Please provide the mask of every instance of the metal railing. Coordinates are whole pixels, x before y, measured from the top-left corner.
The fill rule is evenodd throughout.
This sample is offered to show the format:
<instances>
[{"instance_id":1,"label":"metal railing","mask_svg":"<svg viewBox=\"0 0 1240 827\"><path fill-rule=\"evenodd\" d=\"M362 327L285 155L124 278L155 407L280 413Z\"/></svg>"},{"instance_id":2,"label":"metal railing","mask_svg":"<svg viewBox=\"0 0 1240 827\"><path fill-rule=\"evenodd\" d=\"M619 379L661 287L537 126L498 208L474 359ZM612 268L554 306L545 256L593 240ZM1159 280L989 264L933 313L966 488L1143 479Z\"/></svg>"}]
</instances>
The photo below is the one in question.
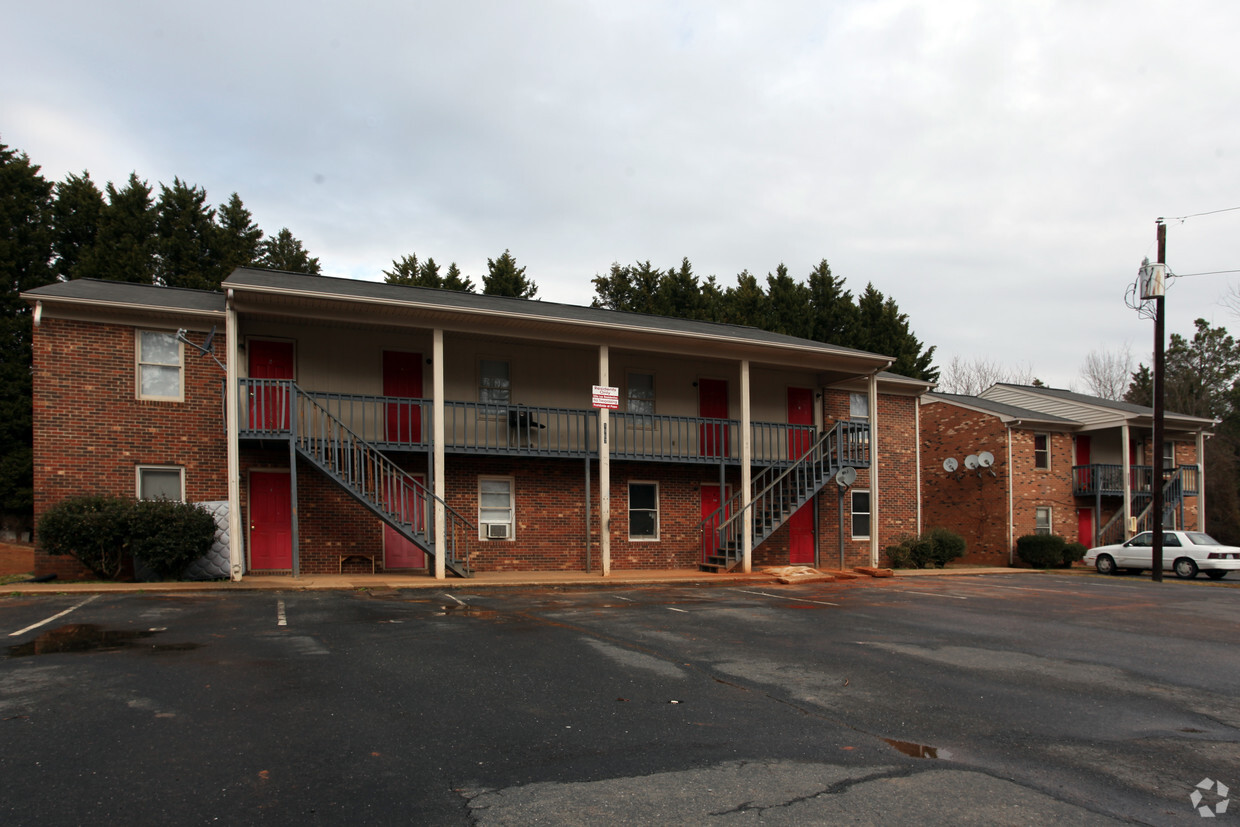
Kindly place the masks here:
<instances>
[{"instance_id":1,"label":"metal railing","mask_svg":"<svg viewBox=\"0 0 1240 827\"><path fill-rule=\"evenodd\" d=\"M1123 474L1123 466L1111 464L1092 464L1072 466L1073 492L1075 496L1086 496L1098 494L1106 496L1120 496L1124 495ZM1130 466L1130 491L1135 496L1149 496L1153 491L1154 467L1147 465ZM1197 465L1182 465L1175 470L1183 477L1185 495L1192 496L1197 494Z\"/></svg>"},{"instance_id":2,"label":"metal railing","mask_svg":"<svg viewBox=\"0 0 1240 827\"><path fill-rule=\"evenodd\" d=\"M1182 522L1183 497L1196 495L1197 473L1197 466L1180 466L1168 479L1163 487L1164 527L1177 525ZM1120 509L1098 532L1097 545L1109 545L1122 542L1129 536L1123 521L1124 511ZM1152 516L1153 504L1152 500L1136 516L1136 533L1151 530L1153 521ZM1193 487L1189 489L1190 481Z\"/></svg>"}]
</instances>

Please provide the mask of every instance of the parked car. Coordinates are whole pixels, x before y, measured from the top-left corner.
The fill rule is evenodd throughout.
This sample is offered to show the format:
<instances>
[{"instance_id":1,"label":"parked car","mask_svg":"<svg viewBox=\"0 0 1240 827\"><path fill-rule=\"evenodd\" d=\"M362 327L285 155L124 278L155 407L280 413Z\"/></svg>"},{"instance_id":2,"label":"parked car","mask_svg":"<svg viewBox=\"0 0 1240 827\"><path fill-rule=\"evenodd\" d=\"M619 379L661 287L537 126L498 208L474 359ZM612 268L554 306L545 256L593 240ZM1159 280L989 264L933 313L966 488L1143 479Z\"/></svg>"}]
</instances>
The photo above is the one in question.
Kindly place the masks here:
<instances>
[{"instance_id":1,"label":"parked car","mask_svg":"<svg viewBox=\"0 0 1240 827\"><path fill-rule=\"evenodd\" d=\"M1212 579L1221 579L1230 571L1240 570L1240 547L1222 545L1205 533L1189 531L1163 531L1163 569L1173 571L1180 578L1195 578L1200 570ZM1135 572L1152 568L1153 533L1146 531L1123 543L1103 546L1091 549L1085 555L1084 562L1095 566L1098 572L1104 574L1116 574L1128 571Z\"/></svg>"}]
</instances>

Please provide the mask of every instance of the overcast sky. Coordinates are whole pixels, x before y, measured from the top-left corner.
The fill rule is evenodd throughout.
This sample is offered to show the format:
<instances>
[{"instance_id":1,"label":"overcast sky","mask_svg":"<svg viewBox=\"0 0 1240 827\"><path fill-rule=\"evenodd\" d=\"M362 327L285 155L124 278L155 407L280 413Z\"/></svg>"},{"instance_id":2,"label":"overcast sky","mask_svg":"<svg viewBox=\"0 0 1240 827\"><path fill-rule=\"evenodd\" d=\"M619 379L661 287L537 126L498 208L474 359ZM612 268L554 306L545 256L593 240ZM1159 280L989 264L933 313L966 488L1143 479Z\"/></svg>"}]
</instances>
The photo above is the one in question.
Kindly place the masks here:
<instances>
[{"instance_id":1,"label":"overcast sky","mask_svg":"<svg viewBox=\"0 0 1240 827\"><path fill-rule=\"evenodd\" d=\"M268 234L287 226L332 275L373 280L408 252L456 263L479 284L488 259L510 249L546 300L588 305L594 277L615 262L675 267L687 256L697 273L731 285L742 269L763 277L783 261L799 280L823 257L856 294L870 282L897 302L942 367L954 356L1025 366L1056 387L1074 383L1088 351L1126 346L1148 362L1153 325L1125 306L1124 294L1144 256L1155 257L1155 220L1240 206L1240 4L1234 0L1018 2L956 0L855 2L315 2L43 2L10 3L0 44L0 142L28 153L51 181L86 169L100 185L137 173L153 184L179 178L204 187L215 205L236 191ZM1240 210L1169 223L1168 263L1176 274L1240 268ZM1167 294L1167 332L1189 333L1198 316L1240 332L1240 321L1221 302L1240 273L1178 278Z\"/></svg>"}]
</instances>

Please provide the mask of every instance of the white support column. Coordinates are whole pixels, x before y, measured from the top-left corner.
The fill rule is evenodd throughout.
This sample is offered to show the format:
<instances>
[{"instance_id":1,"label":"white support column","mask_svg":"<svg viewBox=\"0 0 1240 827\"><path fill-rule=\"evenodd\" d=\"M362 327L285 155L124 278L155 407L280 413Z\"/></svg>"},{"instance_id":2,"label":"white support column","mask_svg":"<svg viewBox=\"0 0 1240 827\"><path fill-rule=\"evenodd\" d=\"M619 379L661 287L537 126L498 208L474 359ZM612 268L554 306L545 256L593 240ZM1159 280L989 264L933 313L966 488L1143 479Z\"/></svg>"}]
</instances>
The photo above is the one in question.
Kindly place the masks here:
<instances>
[{"instance_id":1,"label":"white support column","mask_svg":"<svg viewBox=\"0 0 1240 827\"><path fill-rule=\"evenodd\" d=\"M243 540L245 534L241 519L239 445L239 348L237 315L232 303L230 290L226 305L225 333L226 347L226 442L229 539L230 575L233 581L241 580L245 567Z\"/></svg>"},{"instance_id":2,"label":"white support column","mask_svg":"<svg viewBox=\"0 0 1240 827\"><path fill-rule=\"evenodd\" d=\"M1204 473L1204 432L1199 431L1196 438L1197 480L1197 508L1196 531L1206 532L1205 514L1206 500Z\"/></svg>"},{"instance_id":3,"label":"white support column","mask_svg":"<svg viewBox=\"0 0 1240 827\"><path fill-rule=\"evenodd\" d=\"M922 481L920 427L920 412L921 400L919 396L914 400L915 420L915 475L916 531L919 536L922 532Z\"/></svg>"},{"instance_id":4,"label":"white support column","mask_svg":"<svg viewBox=\"0 0 1240 827\"><path fill-rule=\"evenodd\" d=\"M445 434L444 393L444 353L443 330L436 328L433 332L432 375L432 391L433 395L432 420L434 496L434 540L436 552L434 556L434 578L446 579L446 566L445 562L447 542L445 501L446 497L444 438ZM465 542L473 542L475 538L470 537Z\"/></svg>"},{"instance_id":5,"label":"white support column","mask_svg":"<svg viewBox=\"0 0 1240 827\"><path fill-rule=\"evenodd\" d=\"M879 486L880 466L879 459L877 392L877 371L869 376L868 393L870 440L870 506L871 510L870 541L870 566L877 567L879 562L880 506Z\"/></svg>"},{"instance_id":6,"label":"white support column","mask_svg":"<svg viewBox=\"0 0 1240 827\"><path fill-rule=\"evenodd\" d=\"M1121 435L1123 502L1124 513L1123 520L1123 537L1126 541L1130 536L1130 526L1132 514L1132 502L1131 479L1132 474L1131 461L1130 435L1128 424L1124 423L1121 427Z\"/></svg>"},{"instance_id":7,"label":"white support column","mask_svg":"<svg viewBox=\"0 0 1240 827\"><path fill-rule=\"evenodd\" d=\"M608 577L611 571L610 550L610 527L611 509L610 486L610 453L609 410L605 408L598 409L599 433L599 498L600 560L601 576ZM609 387L609 350L607 345L599 345L599 386Z\"/></svg>"},{"instance_id":8,"label":"white support column","mask_svg":"<svg viewBox=\"0 0 1240 827\"><path fill-rule=\"evenodd\" d=\"M750 508L752 493L752 482L751 477L752 455L750 413L750 364L748 360L742 360L740 364L740 392L741 412L740 431L740 482L742 497L741 506L743 510L742 527L742 571L749 574L752 570L753 532L753 514Z\"/></svg>"}]
</instances>

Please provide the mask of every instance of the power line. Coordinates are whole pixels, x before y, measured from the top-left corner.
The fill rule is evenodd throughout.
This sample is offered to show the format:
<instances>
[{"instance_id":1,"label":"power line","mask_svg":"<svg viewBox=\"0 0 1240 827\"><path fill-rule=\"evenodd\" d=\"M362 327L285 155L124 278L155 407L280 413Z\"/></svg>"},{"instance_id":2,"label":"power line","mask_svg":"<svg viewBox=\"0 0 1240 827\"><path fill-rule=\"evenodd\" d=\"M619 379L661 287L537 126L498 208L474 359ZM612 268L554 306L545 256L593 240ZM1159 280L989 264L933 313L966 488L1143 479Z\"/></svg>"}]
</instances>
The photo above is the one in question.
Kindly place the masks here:
<instances>
[{"instance_id":1,"label":"power line","mask_svg":"<svg viewBox=\"0 0 1240 827\"><path fill-rule=\"evenodd\" d=\"M1233 211L1240 210L1240 206L1227 208L1191 214L1177 217L1170 217L1161 220L1172 221L1178 221L1182 222L1190 218L1198 217Z\"/></svg>"},{"instance_id":2,"label":"power line","mask_svg":"<svg viewBox=\"0 0 1240 827\"><path fill-rule=\"evenodd\" d=\"M1169 273L1170 276L1177 278L1223 274L1236 273L1240 273L1240 269L1230 269L1226 270L1208 271L1194 273Z\"/></svg>"}]
</instances>

